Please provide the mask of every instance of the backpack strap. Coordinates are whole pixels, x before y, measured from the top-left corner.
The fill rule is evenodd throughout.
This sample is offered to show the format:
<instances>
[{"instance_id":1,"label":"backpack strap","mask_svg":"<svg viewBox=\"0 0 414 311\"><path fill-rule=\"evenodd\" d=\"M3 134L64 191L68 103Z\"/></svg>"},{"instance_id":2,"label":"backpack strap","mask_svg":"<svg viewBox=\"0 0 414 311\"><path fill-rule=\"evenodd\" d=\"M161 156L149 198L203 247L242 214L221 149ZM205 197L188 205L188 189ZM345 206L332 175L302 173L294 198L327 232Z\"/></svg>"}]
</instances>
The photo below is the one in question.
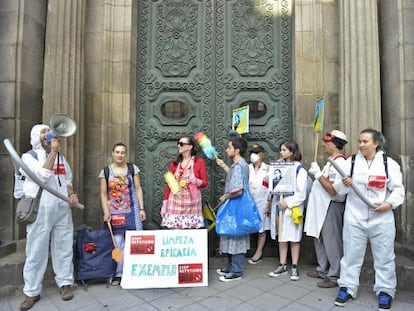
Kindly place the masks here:
<instances>
[{"instance_id":1,"label":"backpack strap","mask_svg":"<svg viewBox=\"0 0 414 311\"><path fill-rule=\"evenodd\" d=\"M383 160L386 176L388 179L388 165L387 156L384 152L383 155ZM354 154L353 153L351 160L351 166L350 177L352 177L355 163L355 159L356 155Z\"/></svg>"},{"instance_id":2,"label":"backpack strap","mask_svg":"<svg viewBox=\"0 0 414 311\"><path fill-rule=\"evenodd\" d=\"M108 185L109 175L109 166L108 166L104 168L104 175L106 180L106 184Z\"/></svg>"},{"instance_id":3,"label":"backpack strap","mask_svg":"<svg viewBox=\"0 0 414 311\"><path fill-rule=\"evenodd\" d=\"M351 159L351 166L350 177L354 176L353 175L354 168L355 162L356 154L352 154Z\"/></svg>"},{"instance_id":4,"label":"backpack strap","mask_svg":"<svg viewBox=\"0 0 414 311\"><path fill-rule=\"evenodd\" d=\"M132 178L132 182L134 185L134 174L135 176L134 168L133 164L128 162L127 164L128 170L128 176L129 174Z\"/></svg>"},{"instance_id":5,"label":"backpack strap","mask_svg":"<svg viewBox=\"0 0 414 311\"><path fill-rule=\"evenodd\" d=\"M386 176L388 180L388 165L387 156L384 152L383 154L383 160Z\"/></svg>"},{"instance_id":6,"label":"backpack strap","mask_svg":"<svg viewBox=\"0 0 414 311\"><path fill-rule=\"evenodd\" d=\"M304 168L302 164L299 164L296 169L296 174L297 176L301 168Z\"/></svg>"},{"instance_id":7,"label":"backpack strap","mask_svg":"<svg viewBox=\"0 0 414 311\"><path fill-rule=\"evenodd\" d=\"M28 150L27 153L31 155L31 156L37 160L38 160L38 154L32 149L30 150Z\"/></svg>"}]
</instances>

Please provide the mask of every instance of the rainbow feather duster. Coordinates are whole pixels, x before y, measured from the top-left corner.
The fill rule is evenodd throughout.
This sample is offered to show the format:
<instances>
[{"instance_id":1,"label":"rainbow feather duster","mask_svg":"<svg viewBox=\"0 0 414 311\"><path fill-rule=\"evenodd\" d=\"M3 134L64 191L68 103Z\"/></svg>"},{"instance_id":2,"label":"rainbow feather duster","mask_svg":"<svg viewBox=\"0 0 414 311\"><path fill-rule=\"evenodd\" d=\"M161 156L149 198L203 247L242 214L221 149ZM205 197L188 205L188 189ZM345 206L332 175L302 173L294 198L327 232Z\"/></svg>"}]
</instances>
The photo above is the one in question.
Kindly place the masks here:
<instances>
[{"instance_id":1,"label":"rainbow feather duster","mask_svg":"<svg viewBox=\"0 0 414 311\"><path fill-rule=\"evenodd\" d=\"M197 132L194 134L194 138L200 146L204 154L210 159L216 159L218 154L214 146L212 146L211 141L203 132Z\"/></svg>"}]
</instances>

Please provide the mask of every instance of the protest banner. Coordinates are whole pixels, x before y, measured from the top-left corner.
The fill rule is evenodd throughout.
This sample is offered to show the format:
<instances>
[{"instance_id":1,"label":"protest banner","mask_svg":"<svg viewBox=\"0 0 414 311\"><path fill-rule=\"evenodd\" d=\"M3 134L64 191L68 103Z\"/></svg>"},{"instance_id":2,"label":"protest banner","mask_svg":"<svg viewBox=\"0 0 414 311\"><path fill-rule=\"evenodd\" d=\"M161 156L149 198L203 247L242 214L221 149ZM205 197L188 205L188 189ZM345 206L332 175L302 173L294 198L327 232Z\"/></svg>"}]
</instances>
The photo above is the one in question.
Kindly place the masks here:
<instances>
[{"instance_id":1,"label":"protest banner","mask_svg":"<svg viewBox=\"0 0 414 311\"><path fill-rule=\"evenodd\" d=\"M125 241L123 274L121 282L121 288L128 289L158 288L181 287L189 287L208 286L208 250L207 229L189 229L185 230L157 230L127 231Z\"/></svg>"}]
</instances>

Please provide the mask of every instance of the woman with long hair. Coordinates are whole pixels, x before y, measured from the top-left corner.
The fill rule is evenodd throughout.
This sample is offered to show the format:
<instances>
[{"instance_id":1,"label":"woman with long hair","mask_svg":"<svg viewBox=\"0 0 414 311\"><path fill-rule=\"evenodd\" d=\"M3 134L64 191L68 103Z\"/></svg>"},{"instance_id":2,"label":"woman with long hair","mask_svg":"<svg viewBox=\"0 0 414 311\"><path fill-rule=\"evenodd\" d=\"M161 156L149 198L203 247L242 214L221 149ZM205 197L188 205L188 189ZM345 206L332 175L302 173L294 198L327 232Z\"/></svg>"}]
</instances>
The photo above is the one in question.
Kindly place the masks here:
<instances>
[{"instance_id":1,"label":"woman with long hair","mask_svg":"<svg viewBox=\"0 0 414 311\"><path fill-rule=\"evenodd\" d=\"M202 198L200 189L207 187L208 181L206 166L203 159L197 156L194 139L189 136L184 136L177 141L178 156L170 162L169 170L174 176L180 187L178 193L173 193L167 184L163 198L163 203L161 211L162 221L161 226L172 229L196 229L204 227L204 219L202 213Z\"/></svg>"}]
</instances>

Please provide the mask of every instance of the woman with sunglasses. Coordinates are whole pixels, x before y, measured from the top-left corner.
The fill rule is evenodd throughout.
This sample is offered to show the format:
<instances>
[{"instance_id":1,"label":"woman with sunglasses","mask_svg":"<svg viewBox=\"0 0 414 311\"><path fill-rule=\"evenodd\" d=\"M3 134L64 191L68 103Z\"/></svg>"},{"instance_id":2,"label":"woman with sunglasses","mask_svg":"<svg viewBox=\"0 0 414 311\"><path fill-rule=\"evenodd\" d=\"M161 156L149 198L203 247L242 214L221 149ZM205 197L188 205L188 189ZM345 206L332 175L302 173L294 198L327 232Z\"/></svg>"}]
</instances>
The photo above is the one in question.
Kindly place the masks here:
<instances>
[{"instance_id":1,"label":"woman with sunglasses","mask_svg":"<svg viewBox=\"0 0 414 311\"><path fill-rule=\"evenodd\" d=\"M184 136L177 141L178 156L170 162L169 170L174 176L180 186L180 190L175 195L167 184L163 198L163 203L161 211L162 221L161 226L172 229L195 229L204 227L204 219L202 215L202 198L200 189L207 187L208 182L206 166L203 159L196 156L195 144L193 140L190 136Z\"/></svg>"}]
</instances>

